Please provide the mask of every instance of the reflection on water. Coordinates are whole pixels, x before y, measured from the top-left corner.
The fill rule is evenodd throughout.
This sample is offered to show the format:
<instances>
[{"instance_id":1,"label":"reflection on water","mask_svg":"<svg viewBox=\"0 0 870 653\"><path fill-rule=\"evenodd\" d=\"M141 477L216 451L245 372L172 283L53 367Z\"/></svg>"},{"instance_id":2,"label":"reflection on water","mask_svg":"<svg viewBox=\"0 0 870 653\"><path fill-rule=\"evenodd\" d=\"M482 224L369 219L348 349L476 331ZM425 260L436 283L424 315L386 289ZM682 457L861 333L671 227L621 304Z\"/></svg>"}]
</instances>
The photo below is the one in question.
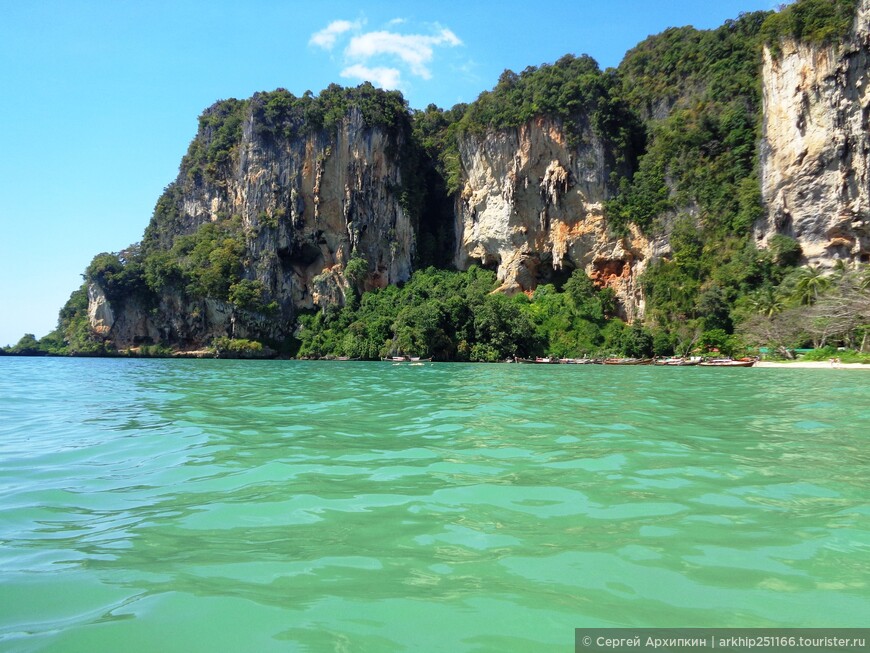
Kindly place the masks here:
<instances>
[{"instance_id":1,"label":"reflection on water","mask_svg":"<svg viewBox=\"0 0 870 653\"><path fill-rule=\"evenodd\" d=\"M0 650L108 650L124 642L124 650L410 650L479 651L566 650L579 626L863 626L870 609L870 508L866 479L870 477L870 391L861 374L826 370L733 370L491 365L399 366L359 363L3 359L0 418L0 606Z\"/></svg>"}]
</instances>

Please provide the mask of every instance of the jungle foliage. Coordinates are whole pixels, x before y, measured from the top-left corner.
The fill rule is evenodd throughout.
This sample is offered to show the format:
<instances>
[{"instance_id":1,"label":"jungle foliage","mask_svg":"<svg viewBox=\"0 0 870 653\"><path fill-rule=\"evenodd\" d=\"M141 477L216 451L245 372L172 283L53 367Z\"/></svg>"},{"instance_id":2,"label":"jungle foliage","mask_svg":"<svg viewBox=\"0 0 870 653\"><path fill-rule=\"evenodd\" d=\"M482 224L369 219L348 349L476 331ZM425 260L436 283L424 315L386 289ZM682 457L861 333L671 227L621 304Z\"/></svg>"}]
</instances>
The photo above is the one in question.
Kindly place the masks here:
<instances>
[{"instance_id":1,"label":"jungle foliage","mask_svg":"<svg viewBox=\"0 0 870 653\"><path fill-rule=\"evenodd\" d=\"M646 323L674 343L700 343L705 332L719 330L731 335L735 321L732 311L735 300L763 285L779 283L777 265L795 265L797 258L785 256L782 261L774 261L770 251L757 251L751 238L751 227L762 214L758 161L761 117L760 49L767 12L746 13L715 30L701 31L689 27L669 29L644 41L628 53L619 68L626 100L645 120L649 134L647 150L640 158L635 175L621 179L618 195L606 205L609 227L617 234L627 232L630 224L652 236L668 235L672 253L648 267L641 280L646 295Z\"/></svg>"},{"instance_id":2,"label":"jungle foliage","mask_svg":"<svg viewBox=\"0 0 870 653\"><path fill-rule=\"evenodd\" d=\"M622 157L631 158L642 146L642 128L636 117L620 94L620 82L615 71L601 71L596 61L587 55L578 56L565 55L553 64L528 67L518 74L510 70L504 71L492 91L484 91L466 110L459 121L459 130L482 133L489 129L502 129L519 126L539 116L555 117L562 120L570 145L578 145L587 126L599 137L608 141Z\"/></svg>"},{"instance_id":3,"label":"jungle foliage","mask_svg":"<svg viewBox=\"0 0 870 653\"><path fill-rule=\"evenodd\" d=\"M769 16L763 26L763 36L766 42L771 45L773 53L778 54L780 38L788 37L808 43L837 46L845 40L853 26L858 0L801 0L790 5L782 6L778 12Z\"/></svg>"},{"instance_id":4,"label":"jungle foliage","mask_svg":"<svg viewBox=\"0 0 870 653\"><path fill-rule=\"evenodd\" d=\"M438 360L495 362L518 356L546 355L579 357L585 354L609 353L616 354L637 350L651 353L651 348L638 343L637 331L651 337L639 327L631 329L613 315L615 308L612 291L597 289L583 271L575 271L561 290L549 285L540 286L530 297L524 294L509 297L492 291L498 286L494 272L473 266L465 273L432 268L415 272L409 281L401 287L394 286L355 297L343 308L333 307L301 317L299 356L307 357L346 356L370 359L401 354L434 358Z\"/></svg>"}]
</instances>

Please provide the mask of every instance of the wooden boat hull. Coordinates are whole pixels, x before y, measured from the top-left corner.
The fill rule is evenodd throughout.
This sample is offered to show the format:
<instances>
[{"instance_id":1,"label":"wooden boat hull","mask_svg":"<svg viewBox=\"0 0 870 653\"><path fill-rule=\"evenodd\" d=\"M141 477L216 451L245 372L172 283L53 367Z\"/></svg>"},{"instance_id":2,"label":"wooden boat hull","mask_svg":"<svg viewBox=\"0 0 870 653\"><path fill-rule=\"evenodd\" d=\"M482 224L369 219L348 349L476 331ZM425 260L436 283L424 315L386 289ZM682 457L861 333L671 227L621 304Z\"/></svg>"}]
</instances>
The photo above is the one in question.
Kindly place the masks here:
<instances>
[{"instance_id":1,"label":"wooden boat hull","mask_svg":"<svg viewBox=\"0 0 870 653\"><path fill-rule=\"evenodd\" d=\"M398 363L415 363L432 362L432 357L426 358L401 356L395 357L385 357L381 360L385 362Z\"/></svg>"}]
</instances>

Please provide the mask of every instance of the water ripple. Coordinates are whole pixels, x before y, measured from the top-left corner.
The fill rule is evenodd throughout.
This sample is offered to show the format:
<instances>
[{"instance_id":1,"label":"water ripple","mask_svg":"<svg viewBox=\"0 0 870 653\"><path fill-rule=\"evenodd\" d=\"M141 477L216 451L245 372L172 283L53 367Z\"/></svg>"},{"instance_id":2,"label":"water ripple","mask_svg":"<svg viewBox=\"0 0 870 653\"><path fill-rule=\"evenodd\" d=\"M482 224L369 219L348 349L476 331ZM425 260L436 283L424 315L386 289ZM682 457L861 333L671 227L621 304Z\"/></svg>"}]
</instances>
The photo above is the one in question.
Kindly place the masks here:
<instances>
[{"instance_id":1,"label":"water ripple","mask_svg":"<svg viewBox=\"0 0 870 653\"><path fill-rule=\"evenodd\" d=\"M760 626L862 626L870 609L870 512L866 482L870 475L869 388L847 374L823 371L731 370L475 365L398 366L361 363L0 359L0 606L0 650L133 650L166 649L159 633L170 623L177 650L283 650L411 650L424 640L435 650L545 650L570 647L575 627L601 625Z\"/></svg>"}]
</instances>

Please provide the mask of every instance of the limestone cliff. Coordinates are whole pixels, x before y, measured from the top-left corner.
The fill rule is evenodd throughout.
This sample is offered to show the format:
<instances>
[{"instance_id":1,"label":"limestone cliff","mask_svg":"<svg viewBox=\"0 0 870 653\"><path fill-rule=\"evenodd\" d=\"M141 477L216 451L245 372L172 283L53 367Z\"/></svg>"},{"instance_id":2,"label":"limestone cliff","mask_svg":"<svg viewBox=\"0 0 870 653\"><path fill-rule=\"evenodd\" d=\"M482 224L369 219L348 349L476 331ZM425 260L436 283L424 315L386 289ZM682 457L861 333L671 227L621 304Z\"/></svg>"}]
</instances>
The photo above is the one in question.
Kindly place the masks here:
<instances>
[{"instance_id":1,"label":"limestone cliff","mask_svg":"<svg viewBox=\"0 0 870 653\"><path fill-rule=\"evenodd\" d=\"M182 238L210 223L231 231L243 244L241 278L262 285L261 306L271 305L271 311L248 310L233 304L225 294L192 293L180 282L168 282L143 302L132 296L109 302L98 284L91 283L89 316L94 332L120 346L155 340L196 347L222 335L273 340L285 339L293 330L298 310L343 303L351 285L342 272L352 256L364 259L368 270L356 280L363 290L404 281L410 276L415 247L415 224L401 197L406 183L402 157L408 148L408 117L387 125L372 125L357 106L350 106L331 126L289 125L269 118L267 102L276 94L258 94L246 102L219 103L206 112L177 179L162 196L143 241L145 251L168 251Z\"/></svg>"},{"instance_id":2,"label":"limestone cliff","mask_svg":"<svg viewBox=\"0 0 870 653\"><path fill-rule=\"evenodd\" d=\"M570 146L561 123L554 119L540 118L521 126L480 135L467 134L460 139L459 148L465 186L455 199L456 235L456 264L461 270L473 263L496 269L504 292L532 291L539 283L566 277L574 269L581 268L600 285L614 288L626 316L630 319L642 313L643 301L638 279L650 254L650 243L635 229L628 238L616 238L609 234L604 219L604 203L609 197L608 179L614 169L613 154L604 141L587 127L576 146Z\"/></svg>"},{"instance_id":3,"label":"limestone cliff","mask_svg":"<svg viewBox=\"0 0 870 653\"><path fill-rule=\"evenodd\" d=\"M353 254L366 258L371 268L366 284L377 288L408 279L415 244L412 220L399 201L403 183L400 156L405 145L401 132L388 133L386 129L367 126L360 110L352 107L333 130L320 130L297 138L281 138L260 130L251 110L245 117L236 157L227 173L214 181L185 185L180 207L186 224L195 225L229 216L242 216L253 275L265 284L271 295L297 307L310 308L319 303L317 297L326 295L342 303L345 282L331 273L340 273Z\"/></svg>"},{"instance_id":4,"label":"limestone cliff","mask_svg":"<svg viewBox=\"0 0 870 653\"><path fill-rule=\"evenodd\" d=\"M778 232L797 239L808 262L828 266L837 260L868 262L870 256L870 89L870 0L860 0L851 38L835 47L823 47L787 39L764 50L762 75L764 107L763 122L764 136L761 155L762 189L767 215L756 227L756 236L763 244Z\"/></svg>"}]
</instances>

